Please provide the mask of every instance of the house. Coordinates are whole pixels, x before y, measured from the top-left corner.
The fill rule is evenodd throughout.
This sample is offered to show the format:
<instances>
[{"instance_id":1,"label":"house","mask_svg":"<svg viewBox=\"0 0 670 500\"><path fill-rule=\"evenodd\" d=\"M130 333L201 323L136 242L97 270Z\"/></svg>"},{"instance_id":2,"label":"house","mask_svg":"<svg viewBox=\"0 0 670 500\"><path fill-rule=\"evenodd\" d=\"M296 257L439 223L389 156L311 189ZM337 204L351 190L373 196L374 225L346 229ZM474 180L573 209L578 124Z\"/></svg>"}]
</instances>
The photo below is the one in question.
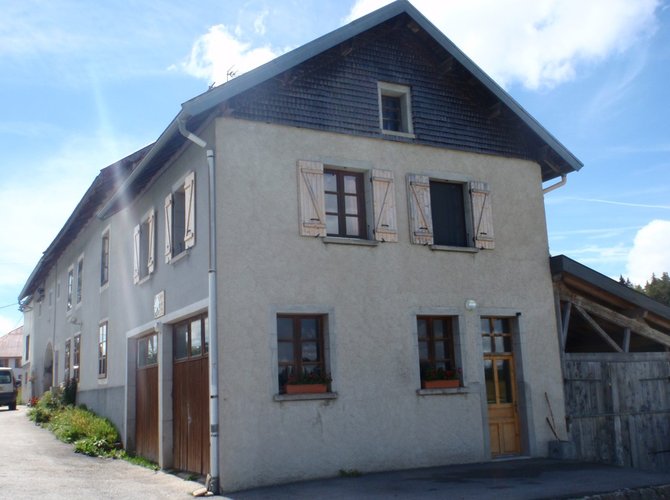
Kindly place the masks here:
<instances>
[{"instance_id":1,"label":"house","mask_svg":"<svg viewBox=\"0 0 670 500\"><path fill-rule=\"evenodd\" d=\"M576 457L585 460L653 470L670 470L670 312L670 308L563 255L551 257L551 269L554 280L566 398L566 418Z\"/></svg>"},{"instance_id":2,"label":"house","mask_svg":"<svg viewBox=\"0 0 670 500\"><path fill-rule=\"evenodd\" d=\"M22 365L23 351L23 327L19 327L0 337L0 367L8 367L18 369L16 373L18 379Z\"/></svg>"},{"instance_id":3,"label":"house","mask_svg":"<svg viewBox=\"0 0 670 500\"><path fill-rule=\"evenodd\" d=\"M582 164L407 1L397 1L182 104L180 112L153 144L102 170L20 292L37 385L42 390L71 378L78 379L78 401L116 422L126 447L165 466L210 475L209 489L233 490L275 483L336 475L340 469L371 471L490 460L500 456L544 456L554 436L546 421L552 410L560 434L565 435L564 400L543 198L543 182L561 182ZM452 387L429 387L447 376Z\"/></svg>"}]
</instances>

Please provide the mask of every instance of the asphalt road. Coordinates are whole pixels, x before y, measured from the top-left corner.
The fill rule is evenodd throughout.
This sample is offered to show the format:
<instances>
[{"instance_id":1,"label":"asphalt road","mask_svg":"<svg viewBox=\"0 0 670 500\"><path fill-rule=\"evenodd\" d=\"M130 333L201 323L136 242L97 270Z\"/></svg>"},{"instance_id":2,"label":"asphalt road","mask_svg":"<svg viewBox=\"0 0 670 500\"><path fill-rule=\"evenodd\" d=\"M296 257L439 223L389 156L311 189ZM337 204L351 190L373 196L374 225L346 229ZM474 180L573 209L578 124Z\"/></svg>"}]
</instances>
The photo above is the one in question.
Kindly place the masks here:
<instances>
[{"instance_id":1,"label":"asphalt road","mask_svg":"<svg viewBox=\"0 0 670 500\"><path fill-rule=\"evenodd\" d=\"M203 486L198 483L184 480L176 476L161 472L157 472L119 460L95 458L74 453L72 446L58 441L49 431L36 426L26 416L27 407L19 406L16 411L9 411L4 407L0 408L0 498L15 499L163 499L193 498L190 494Z\"/></svg>"}]
</instances>

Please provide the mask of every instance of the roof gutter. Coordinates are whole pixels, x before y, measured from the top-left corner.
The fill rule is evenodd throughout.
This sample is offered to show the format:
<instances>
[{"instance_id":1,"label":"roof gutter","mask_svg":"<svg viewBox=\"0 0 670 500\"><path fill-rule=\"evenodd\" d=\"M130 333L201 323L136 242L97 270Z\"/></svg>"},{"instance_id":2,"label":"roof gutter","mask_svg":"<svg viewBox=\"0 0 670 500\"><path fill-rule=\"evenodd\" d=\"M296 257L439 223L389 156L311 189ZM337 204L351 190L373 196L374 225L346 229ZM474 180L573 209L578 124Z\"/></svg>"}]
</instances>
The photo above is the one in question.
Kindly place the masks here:
<instances>
[{"instance_id":1,"label":"roof gutter","mask_svg":"<svg viewBox=\"0 0 670 500\"><path fill-rule=\"evenodd\" d=\"M218 331L216 257L216 199L214 149L206 149L209 179L209 234L208 307L210 336L210 353L208 357L209 377L209 409L210 431L210 470L206 484L207 490L215 495L219 493L219 414L218 396L219 392L218 383ZM178 116L176 120L179 132L186 138L201 148L207 148L207 143L201 138L186 129L185 120Z\"/></svg>"},{"instance_id":2,"label":"roof gutter","mask_svg":"<svg viewBox=\"0 0 670 500\"><path fill-rule=\"evenodd\" d=\"M567 177L566 173L561 175L561 180L554 184L543 189L542 191L543 195L545 195L552 191L557 189L563 186L567 183Z\"/></svg>"}]
</instances>

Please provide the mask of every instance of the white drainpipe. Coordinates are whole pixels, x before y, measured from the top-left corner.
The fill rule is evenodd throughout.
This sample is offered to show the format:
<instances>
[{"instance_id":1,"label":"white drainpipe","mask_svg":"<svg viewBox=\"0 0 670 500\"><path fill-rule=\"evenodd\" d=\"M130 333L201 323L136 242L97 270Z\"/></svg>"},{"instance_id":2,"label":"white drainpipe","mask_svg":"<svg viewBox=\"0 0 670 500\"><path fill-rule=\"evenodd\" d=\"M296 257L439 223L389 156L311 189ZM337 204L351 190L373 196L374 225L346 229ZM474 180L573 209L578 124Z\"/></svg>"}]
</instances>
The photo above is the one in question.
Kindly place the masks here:
<instances>
[{"instance_id":1,"label":"white drainpipe","mask_svg":"<svg viewBox=\"0 0 670 500\"><path fill-rule=\"evenodd\" d=\"M210 339L208 362L209 368L209 393L210 397L209 406L210 428L210 473L206 483L207 490L215 494L219 494L219 428L218 385L218 333L216 261L216 198L214 152L212 149L206 149L209 177L209 260L208 283L209 299L208 304ZM180 133L189 140L203 149L207 147L207 143L199 137L187 130L182 120L177 120Z\"/></svg>"}]
</instances>

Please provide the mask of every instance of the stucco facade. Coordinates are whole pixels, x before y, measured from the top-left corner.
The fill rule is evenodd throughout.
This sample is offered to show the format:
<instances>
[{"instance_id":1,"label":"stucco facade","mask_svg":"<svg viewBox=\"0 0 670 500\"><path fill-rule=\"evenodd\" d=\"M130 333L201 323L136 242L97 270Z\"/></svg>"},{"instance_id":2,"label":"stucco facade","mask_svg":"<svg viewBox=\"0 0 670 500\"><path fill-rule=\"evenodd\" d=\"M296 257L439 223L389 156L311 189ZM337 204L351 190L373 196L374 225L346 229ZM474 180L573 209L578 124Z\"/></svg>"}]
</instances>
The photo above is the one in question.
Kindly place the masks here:
<instances>
[{"instance_id":1,"label":"stucco facade","mask_svg":"<svg viewBox=\"0 0 670 500\"><path fill-rule=\"evenodd\" d=\"M372 471L487 460L503 455L544 456L555 433L565 435L562 381L544 212L543 183L578 169L582 165L405 1L398 2L187 102L157 142L103 170L38 265L22 293L30 351L33 395L66 382L78 364L78 400L117 424L126 447L167 467L213 475L224 491L336 474L341 470ZM439 370L456 378L452 388L423 388ZM322 392L288 388L307 375L320 377ZM207 379L215 364L219 377ZM439 208L446 199L454 209Z\"/></svg>"}]
</instances>

